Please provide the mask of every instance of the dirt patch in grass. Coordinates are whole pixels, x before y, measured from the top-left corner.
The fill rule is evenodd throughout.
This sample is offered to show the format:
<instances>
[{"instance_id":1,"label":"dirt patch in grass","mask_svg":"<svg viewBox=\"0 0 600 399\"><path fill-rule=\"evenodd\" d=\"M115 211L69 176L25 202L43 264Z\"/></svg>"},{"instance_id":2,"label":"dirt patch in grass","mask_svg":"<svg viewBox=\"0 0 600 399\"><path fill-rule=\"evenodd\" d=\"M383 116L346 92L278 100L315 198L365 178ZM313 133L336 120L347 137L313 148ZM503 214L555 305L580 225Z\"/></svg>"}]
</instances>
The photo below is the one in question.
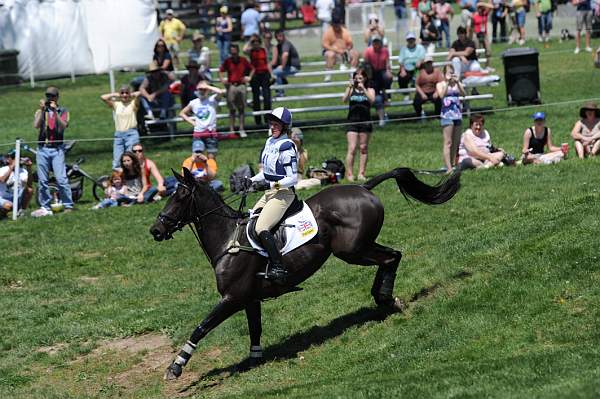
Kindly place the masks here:
<instances>
[{"instance_id":1,"label":"dirt patch in grass","mask_svg":"<svg viewBox=\"0 0 600 399\"><path fill-rule=\"evenodd\" d=\"M67 344L63 343L59 343L54 345L43 347L37 349L36 352L42 353L46 353L51 356L54 355L59 352L65 348L66 348Z\"/></svg>"}]
</instances>

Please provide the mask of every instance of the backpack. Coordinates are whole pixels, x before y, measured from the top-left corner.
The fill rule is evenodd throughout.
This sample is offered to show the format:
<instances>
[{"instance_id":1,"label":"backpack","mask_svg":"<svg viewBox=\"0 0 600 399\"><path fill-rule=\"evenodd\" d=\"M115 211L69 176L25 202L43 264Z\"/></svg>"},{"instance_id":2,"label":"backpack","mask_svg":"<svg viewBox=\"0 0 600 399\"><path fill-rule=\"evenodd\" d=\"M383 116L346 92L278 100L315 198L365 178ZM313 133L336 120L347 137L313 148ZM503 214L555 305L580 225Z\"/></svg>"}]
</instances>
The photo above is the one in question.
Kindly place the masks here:
<instances>
[{"instance_id":1,"label":"backpack","mask_svg":"<svg viewBox=\"0 0 600 399\"><path fill-rule=\"evenodd\" d=\"M345 175L345 168L344 163L340 160L334 157L324 161L322 164L323 169L330 171L331 173L335 175L339 173L340 178L343 178Z\"/></svg>"},{"instance_id":2,"label":"backpack","mask_svg":"<svg viewBox=\"0 0 600 399\"><path fill-rule=\"evenodd\" d=\"M248 164L244 164L234 170L230 177L229 176L230 189L233 193L238 194L242 193L244 190L244 181L246 177L250 177L255 176L252 167Z\"/></svg>"}]
</instances>

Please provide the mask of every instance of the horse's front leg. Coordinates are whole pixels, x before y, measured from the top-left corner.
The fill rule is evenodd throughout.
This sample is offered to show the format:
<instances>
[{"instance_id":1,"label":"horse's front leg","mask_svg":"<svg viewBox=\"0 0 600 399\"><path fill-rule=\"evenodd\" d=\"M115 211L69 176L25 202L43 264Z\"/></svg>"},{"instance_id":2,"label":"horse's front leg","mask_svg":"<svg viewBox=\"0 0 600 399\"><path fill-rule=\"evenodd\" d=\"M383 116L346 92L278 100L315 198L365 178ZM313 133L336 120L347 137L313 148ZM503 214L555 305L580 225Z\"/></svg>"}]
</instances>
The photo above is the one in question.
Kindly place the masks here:
<instances>
[{"instance_id":1,"label":"horse's front leg","mask_svg":"<svg viewBox=\"0 0 600 399\"><path fill-rule=\"evenodd\" d=\"M235 313L245 307L238 302L235 302L224 297L213 309L210 313L193 332L190 338L183 346L176 358L166 370L164 378L167 380L172 380L177 378L182 374L182 370L191 357L200 340L221 323Z\"/></svg>"},{"instance_id":2,"label":"horse's front leg","mask_svg":"<svg viewBox=\"0 0 600 399\"><path fill-rule=\"evenodd\" d=\"M254 367L261 363L262 363L263 354L260 342L262 332L261 311L261 302L257 300L247 304L245 310L247 318L250 338L249 367Z\"/></svg>"}]
</instances>

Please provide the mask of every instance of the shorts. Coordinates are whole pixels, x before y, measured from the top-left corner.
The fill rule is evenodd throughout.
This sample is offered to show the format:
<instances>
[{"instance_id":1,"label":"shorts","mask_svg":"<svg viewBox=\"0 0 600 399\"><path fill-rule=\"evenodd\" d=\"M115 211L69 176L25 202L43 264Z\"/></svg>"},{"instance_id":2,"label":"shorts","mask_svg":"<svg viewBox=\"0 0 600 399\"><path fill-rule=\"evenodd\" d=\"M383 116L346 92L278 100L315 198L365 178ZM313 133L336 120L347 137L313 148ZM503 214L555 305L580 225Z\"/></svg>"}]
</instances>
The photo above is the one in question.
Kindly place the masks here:
<instances>
[{"instance_id":1,"label":"shorts","mask_svg":"<svg viewBox=\"0 0 600 399\"><path fill-rule=\"evenodd\" d=\"M216 131L212 132L204 131L206 132L194 132L193 137L193 141L202 141L205 147L206 151L210 154L214 154L218 153L218 142L217 135Z\"/></svg>"},{"instance_id":2,"label":"shorts","mask_svg":"<svg viewBox=\"0 0 600 399\"><path fill-rule=\"evenodd\" d=\"M451 119L441 118L441 125L442 127L454 125L452 126L461 126L462 124L462 120L460 119Z\"/></svg>"},{"instance_id":3,"label":"shorts","mask_svg":"<svg viewBox=\"0 0 600 399\"><path fill-rule=\"evenodd\" d=\"M366 123L356 122L349 125L347 125L346 132L368 133L372 133L373 127L372 123Z\"/></svg>"},{"instance_id":4,"label":"shorts","mask_svg":"<svg viewBox=\"0 0 600 399\"><path fill-rule=\"evenodd\" d=\"M168 49L171 53L172 55L177 56L177 54L179 51L179 44L177 43L172 43L167 45Z\"/></svg>"},{"instance_id":5,"label":"shorts","mask_svg":"<svg viewBox=\"0 0 600 399\"><path fill-rule=\"evenodd\" d=\"M592 10L586 10L582 11L577 11L576 18L576 30L579 31L583 30L585 24L585 30L590 31L592 30L592 26L593 12Z\"/></svg>"},{"instance_id":6,"label":"shorts","mask_svg":"<svg viewBox=\"0 0 600 399\"><path fill-rule=\"evenodd\" d=\"M230 84L227 90L227 105L230 111L238 110L239 111L243 111L245 107L246 95L246 84L237 84L239 85Z\"/></svg>"},{"instance_id":7,"label":"shorts","mask_svg":"<svg viewBox=\"0 0 600 399\"><path fill-rule=\"evenodd\" d=\"M524 11L517 12L516 15L516 23L519 28L525 27L526 17L526 11L522 10Z\"/></svg>"}]
</instances>

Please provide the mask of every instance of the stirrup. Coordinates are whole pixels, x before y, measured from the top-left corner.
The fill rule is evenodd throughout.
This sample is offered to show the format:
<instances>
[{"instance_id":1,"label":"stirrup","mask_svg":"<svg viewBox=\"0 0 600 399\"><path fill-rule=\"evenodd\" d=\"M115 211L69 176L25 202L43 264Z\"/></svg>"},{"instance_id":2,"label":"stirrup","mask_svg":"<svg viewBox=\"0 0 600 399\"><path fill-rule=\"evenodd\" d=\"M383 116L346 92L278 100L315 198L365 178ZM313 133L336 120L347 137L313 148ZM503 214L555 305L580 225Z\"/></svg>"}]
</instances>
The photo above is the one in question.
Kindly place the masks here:
<instances>
[{"instance_id":1,"label":"stirrup","mask_svg":"<svg viewBox=\"0 0 600 399\"><path fill-rule=\"evenodd\" d=\"M271 280L279 284L283 284L286 282L288 273L285 269L280 266L271 269L271 262L268 262L264 272L257 272L256 276L263 278L267 280Z\"/></svg>"}]
</instances>

